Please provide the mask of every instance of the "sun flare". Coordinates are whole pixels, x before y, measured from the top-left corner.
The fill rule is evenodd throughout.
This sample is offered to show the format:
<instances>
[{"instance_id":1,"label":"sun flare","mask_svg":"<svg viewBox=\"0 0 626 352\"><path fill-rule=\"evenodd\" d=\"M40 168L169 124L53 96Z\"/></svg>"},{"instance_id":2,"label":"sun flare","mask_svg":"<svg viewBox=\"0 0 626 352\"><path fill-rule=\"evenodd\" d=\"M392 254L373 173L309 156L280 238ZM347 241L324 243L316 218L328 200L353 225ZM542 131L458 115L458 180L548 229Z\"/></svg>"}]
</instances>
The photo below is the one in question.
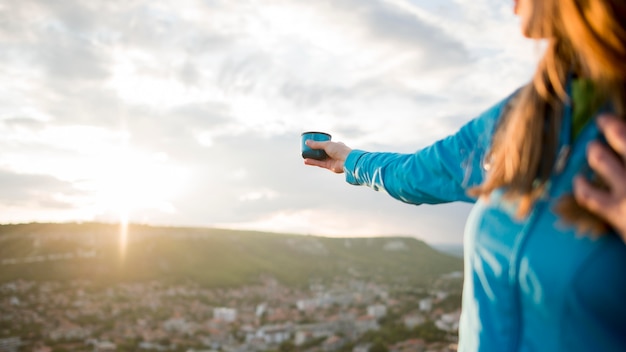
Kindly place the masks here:
<instances>
[{"instance_id":1,"label":"sun flare","mask_svg":"<svg viewBox=\"0 0 626 352\"><path fill-rule=\"evenodd\" d=\"M85 189L91 196L91 200L96 216L115 221L120 223L120 250L123 256L129 235L128 230L128 224L132 222L152 222L160 214L170 214L175 213L174 198L180 194L186 178L184 170L174 165L165 154L148 154L126 147L108 149L105 155L99 155L96 163L90 164L93 168L90 179L85 181Z\"/></svg>"},{"instance_id":2,"label":"sun flare","mask_svg":"<svg viewBox=\"0 0 626 352\"><path fill-rule=\"evenodd\" d=\"M156 158L130 154L131 155L118 155L115 160L112 160L107 171L103 173L98 183L96 200L105 210L114 211L130 219L133 211L143 210L147 209L170 213L175 211L169 199L177 194L181 187L182 176L179 170L160 161Z\"/></svg>"}]
</instances>

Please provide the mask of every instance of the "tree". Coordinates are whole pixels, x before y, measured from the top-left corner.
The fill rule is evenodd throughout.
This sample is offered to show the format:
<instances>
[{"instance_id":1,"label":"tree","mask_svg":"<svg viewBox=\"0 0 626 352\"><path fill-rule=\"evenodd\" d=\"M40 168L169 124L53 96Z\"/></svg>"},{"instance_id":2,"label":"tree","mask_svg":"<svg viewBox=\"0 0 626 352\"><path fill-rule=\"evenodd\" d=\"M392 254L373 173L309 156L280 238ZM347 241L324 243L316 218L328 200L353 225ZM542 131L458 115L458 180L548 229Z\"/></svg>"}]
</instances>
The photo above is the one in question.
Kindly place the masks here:
<instances>
[{"instance_id":1,"label":"tree","mask_svg":"<svg viewBox=\"0 0 626 352\"><path fill-rule=\"evenodd\" d=\"M421 325L415 327L413 331L418 337L423 339L429 342L437 342L446 340L446 332L443 331L436 327L433 321L428 321Z\"/></svg>"},{"instance_id":2,"label":"tree","mask_svg":"<svg viewBox=\"0 0 626 352\"><path fill-rule=\"evenodd\" d=\"M291 341L285 341L280 344L279 349L280 352L293 352L297 351L295 344Z\"/></svg>"},{"instance_id":3,"label":"tree","mask_svg":"<svg viewBox=\"0 0 626 352\"><path fill-rule=\"evenodd\" d=\"M381 340L376 340L378 341L375 341L369 350L371 352L388 352L388 348L386 346Z\"/></svg>"}]
</instances>

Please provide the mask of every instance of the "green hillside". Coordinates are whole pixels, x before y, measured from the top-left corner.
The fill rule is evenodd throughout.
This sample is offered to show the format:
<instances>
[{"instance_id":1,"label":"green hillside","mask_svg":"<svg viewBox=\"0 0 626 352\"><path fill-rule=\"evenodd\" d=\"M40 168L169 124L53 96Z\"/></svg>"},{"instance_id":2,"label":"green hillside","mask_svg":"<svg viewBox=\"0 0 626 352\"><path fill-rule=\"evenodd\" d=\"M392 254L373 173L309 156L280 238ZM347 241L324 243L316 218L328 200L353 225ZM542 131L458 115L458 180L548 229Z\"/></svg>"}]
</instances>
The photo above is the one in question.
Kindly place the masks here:
<instances>
[{"instance_id":1,"label":"green hillside","mask_svg":"<svg viewBox=\"0 0 626 352\"><path fill-rule=\"evenodd\" d=\"M443 274L461 270L462 264L460 259L435 250L423 242L410 237L350 238L336 238L202 228L155 227L142 225L129 225L125 250L120 245L120 225L93 223L67 224L33 224L0 225L0 282L22 279L33 280L54 280L87 279L104 283L155 279L176 282L193 281L209 287L236 286L254 282L262 275L269 275L288 285L305 285L312 279L326 280L341 277L368 279L401 284L427 284Z\"/></svg>"}]
</instances>

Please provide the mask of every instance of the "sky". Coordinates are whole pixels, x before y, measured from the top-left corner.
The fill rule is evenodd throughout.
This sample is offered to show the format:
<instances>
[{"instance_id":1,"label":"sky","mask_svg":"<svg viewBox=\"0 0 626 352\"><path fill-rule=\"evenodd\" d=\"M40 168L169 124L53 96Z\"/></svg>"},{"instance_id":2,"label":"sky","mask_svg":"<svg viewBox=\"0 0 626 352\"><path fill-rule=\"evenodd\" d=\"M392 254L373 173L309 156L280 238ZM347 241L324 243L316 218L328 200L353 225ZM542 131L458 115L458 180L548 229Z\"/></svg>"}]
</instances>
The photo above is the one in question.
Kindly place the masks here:
<instances>
[{"instance_id":1,"label":"sky","mask_svg":"<svg viewBox=\"0 0 626 352\"><path fill-rule=\"evenodd\" d=\"M448 135L529 80L540 54L539 44L522 37L509 0L139 0L0 0L0 223L97 221L110 222L127 221L154 225L216 227L328 236L413 236L431 243L460 243L470 204L408 205L365 187L347 185L343 175L304 165L300 153L300 136L303 131L320 130L358 150L412 153Z\"/></svg>"}]
</instances>

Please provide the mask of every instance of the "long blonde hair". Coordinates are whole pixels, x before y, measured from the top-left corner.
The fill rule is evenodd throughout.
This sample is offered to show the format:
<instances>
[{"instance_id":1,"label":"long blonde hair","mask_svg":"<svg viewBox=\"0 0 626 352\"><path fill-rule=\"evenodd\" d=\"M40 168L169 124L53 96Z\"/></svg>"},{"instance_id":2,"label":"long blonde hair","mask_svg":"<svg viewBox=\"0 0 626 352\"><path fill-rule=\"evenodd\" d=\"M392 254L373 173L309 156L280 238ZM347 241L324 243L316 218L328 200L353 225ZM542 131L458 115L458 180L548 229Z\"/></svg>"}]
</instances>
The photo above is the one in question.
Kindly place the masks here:
<instances>
[{"instance_id":1,"label":"long blonde hair","mask_svg":"<svg viewBox=\"0 0 626 352\"><path fill-rule=\"evenodd\" d=\"M504 188L504 196L518 201L518 217L524 217L542 194L547 181L554 168L559 140L559 134L564 104L569 100L565 88L567 77L572 72L580 74L591 80L599 93L611 104L618 116L625 120L626 103L626 0L534 0L534 12L529 25L530 31L548 39L547 47L531 82L521 89L510 105L495 133L489 156L490 169L483 184L471 190L470 194L477 196L487 196L496 189ZM566 196L558 203L557 210L566 221L575 224L581 232L603 233L608 228L603 220L579 206L572 196Z\"/></svg>"}]
</instances>

